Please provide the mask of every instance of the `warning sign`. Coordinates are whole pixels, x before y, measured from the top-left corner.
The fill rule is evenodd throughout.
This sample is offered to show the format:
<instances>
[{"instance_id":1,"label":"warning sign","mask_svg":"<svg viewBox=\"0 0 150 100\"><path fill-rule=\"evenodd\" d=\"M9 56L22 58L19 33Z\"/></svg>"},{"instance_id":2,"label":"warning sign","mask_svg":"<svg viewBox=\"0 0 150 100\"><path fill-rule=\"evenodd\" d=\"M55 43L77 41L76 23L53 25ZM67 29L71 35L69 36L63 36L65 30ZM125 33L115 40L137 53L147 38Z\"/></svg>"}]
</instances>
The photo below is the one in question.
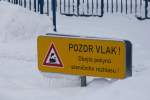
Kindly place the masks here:
<instances>
[{"instance_id":1,"label":"warning sign","mask_svg":"<svg viewBox=\"0 0 150 100\"><path fill-rule=\"evenodd\" d=\"M63 65L58 54L56 49L54 45L54 44L53 42L50 46L50 47L46 56L44 60L43 65L57 67L63 67Z\"/></svg>"},{"instance_id":2,"label":"warning sign","mask_svg":"<svg viewBox=\"0 0 150 100\"><path fill-rule=\"evenodd\" d=\"M125 78L132 75L132 45L130 41L125 40L107 39L102 38L104 39L93 37L87 37L71 36L63 35L49 34L51 35L43 36L39 36L38 39L38 67L40 71L45 72L51 72L58 73L71 74L85 76L108 77L106 78L121 78L119 79Z\"/></svg>"}]
</instances>

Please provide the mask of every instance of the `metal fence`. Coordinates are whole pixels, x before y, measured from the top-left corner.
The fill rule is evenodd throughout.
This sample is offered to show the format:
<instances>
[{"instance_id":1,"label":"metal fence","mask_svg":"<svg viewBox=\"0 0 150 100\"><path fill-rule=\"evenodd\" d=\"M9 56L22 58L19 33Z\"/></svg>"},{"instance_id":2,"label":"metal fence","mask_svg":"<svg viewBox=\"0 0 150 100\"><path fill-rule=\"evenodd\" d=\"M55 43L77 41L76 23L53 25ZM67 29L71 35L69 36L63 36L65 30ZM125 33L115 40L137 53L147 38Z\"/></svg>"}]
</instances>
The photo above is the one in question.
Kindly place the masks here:
<instances>
[{"instance_id":1,"label":"metal fence","mask_svg":"<svg viewBox=\"0 0 150 100\"><path fill-rule=\"evenodd\" d=\"M19 5L30 10L35 12L39 12L41 14L45 14L49 15L51 11L50 8L50 0L3 0L1 1L6 1L13 4Z\"/></svg>"},{"instance_id":2,"label":"metal fence","mask_svg":"<svg viewBox=\"0 0 150 100\"><path fill-rule=\"evenodd\" d=\"M102 17L107 14L109 13L112 14L118 13L125 14L130 14L135 15L135 17L141 20L142 19L149 19L150 17L150 0L56 0L57 12L58 12L62 15L71 16L82 16L86 17L93 16ZM54 0L4 0L2 1L7 1L14 4L17 4L24 7L24 8L28 8L28 9L36 12L40 12L41 14L45 14L50 15L52 6L51 3Z\"/></svg>"},{"instance_id":3,"label":"metal fence","mask_svg":"<svg viewBox=\"0 0 150 100\"><path fill-rule=\"evenodd\" d=\"M113 13L129 14L133 14L139 19L149 19L150 15L150 0L56 0L59 2L59 6L60 14L68 16L95 16L102 17L106 14L108 13L115 14Z\"/></svg>"}]
</instances>

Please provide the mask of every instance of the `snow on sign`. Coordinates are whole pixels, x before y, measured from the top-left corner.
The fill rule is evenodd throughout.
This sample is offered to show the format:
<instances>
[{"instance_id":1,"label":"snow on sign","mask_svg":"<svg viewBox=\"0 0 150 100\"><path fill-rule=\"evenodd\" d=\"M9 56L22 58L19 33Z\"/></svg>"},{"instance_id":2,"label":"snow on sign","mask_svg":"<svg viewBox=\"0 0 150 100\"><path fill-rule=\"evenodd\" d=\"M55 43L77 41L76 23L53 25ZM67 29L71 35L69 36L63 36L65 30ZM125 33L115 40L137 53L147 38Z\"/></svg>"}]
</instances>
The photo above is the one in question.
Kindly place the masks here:
<instances>
[{"instance_id":1,"label":"snow on sign","mask_svg":"<svg viewBox=\"0 0 150 100\"><path fill-rule=\"evenodd\" d=\"M57 67L63 67L63 65L57 52L55 47L53 43L50 45L50 49L49 49L47 54L44 60L44 61L43 65Z\"/></svg>"},{"instance_id":2,"label":"snow on sign","mask_svg":"<svg viewBox=\"0 0 150 100\"><path fill-rule=\"evenodd\" d=\"M85 76L93 76L100 77L113 78L117 78L122 79L132 75L132 46L130 42L125 40L103 39L99 38L74 36L63 35L49 34L50 35L43 36L39 36L38 39L38 67L40 71L45 72L53 72L58 73L71 74Z\"/></svg>"}]
</instances>

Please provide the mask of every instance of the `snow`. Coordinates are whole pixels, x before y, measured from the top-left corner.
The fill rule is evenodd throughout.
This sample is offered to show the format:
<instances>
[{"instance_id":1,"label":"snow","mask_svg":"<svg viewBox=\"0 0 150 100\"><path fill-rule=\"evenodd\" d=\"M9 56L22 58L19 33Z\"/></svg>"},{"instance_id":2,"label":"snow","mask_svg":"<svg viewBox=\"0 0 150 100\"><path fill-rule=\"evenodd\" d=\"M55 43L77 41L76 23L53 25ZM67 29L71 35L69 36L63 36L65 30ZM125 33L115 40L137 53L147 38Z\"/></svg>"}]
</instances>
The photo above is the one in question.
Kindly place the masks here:
<instances>
[{"instance_id":1,"label":"snow","mask_svg":"<svg viewBox=\"0 0 150 100\"><path fill-rule=\"evenodd\" d=\"M16 5L12 5L1 1L0 4L0 62L0 100L84 100L100 100L98 99L107 100L150 100L150 77L150 57L149 32L150 20L139 21L131 15L124 15L116 14L112 15L106 14L103 18L91 17L86 18L82 17L68 17L57 14L57 22L58 34L66 34L88 36L94 36L108 38L113 38L126 39L131 41L133 45L133 76L129 78L123 80L111 79L88 77L88 86L84 88L80 87L80 81L78 76L64 75L57 74L51 73L51 74L39 72L37 66L37 46L36 41L38 35L48 33L52 33L52 18L48 16L35 13L23 8Z\"/></svg>"}]
</instances>

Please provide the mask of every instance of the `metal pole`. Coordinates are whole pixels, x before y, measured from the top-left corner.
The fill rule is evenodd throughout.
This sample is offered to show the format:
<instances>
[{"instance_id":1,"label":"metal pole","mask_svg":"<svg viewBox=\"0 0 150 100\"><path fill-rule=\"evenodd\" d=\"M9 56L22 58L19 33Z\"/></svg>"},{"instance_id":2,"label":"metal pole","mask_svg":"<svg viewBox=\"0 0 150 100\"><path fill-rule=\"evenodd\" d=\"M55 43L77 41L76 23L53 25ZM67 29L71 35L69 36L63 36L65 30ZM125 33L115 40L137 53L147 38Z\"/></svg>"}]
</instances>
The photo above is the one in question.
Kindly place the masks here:
<instances>
[{"instance_id":1,"label":"metal pole","mask_svg":"<svg viewBox=\"0 0 150 100\"><path fill-rule=\"evenodd\" d=\"M57 31L56 28L56 0L52 0L52 9L53 19L53 23L54 29L52 29L56 32Z\"/></svg>"},{"instance_id":2,"label":"metal pole","mask_svg":"<svg viewBox=\"0 0 150 100\"><path fill-rule=\"evenodd\" d=\"M87 86L86 77L87 76L81 76L81 87L86 87Z\"/></svg>"}]
</instances>

